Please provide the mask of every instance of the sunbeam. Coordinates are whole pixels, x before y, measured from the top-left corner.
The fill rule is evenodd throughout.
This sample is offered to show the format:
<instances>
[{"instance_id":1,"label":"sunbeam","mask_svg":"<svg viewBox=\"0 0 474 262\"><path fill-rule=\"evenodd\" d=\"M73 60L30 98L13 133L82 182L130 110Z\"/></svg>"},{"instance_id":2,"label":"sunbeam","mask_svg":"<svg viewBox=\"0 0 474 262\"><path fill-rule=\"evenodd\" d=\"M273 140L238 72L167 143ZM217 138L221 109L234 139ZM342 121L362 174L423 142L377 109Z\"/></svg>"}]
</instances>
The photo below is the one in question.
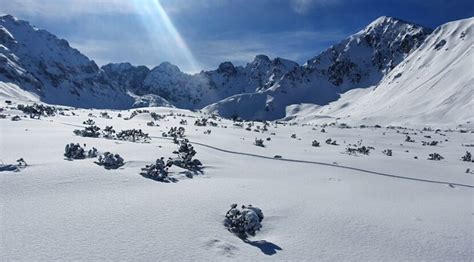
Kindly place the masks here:
<instances>
[{"instance_id":1,"label":"sunbeam","mask_svg":"<svg viewBox=\"0 0 474 262\"><path fill-rule=\"evenodd\" d=\"M169 61L178 64L187 71L192 72L199 72L200 68L199 64L185 41L174 25L172 21L159 1L160 0L133 0L134 6L139 12L143 21L145 27L148 31L150 40L154 46L155 50L167 49L167 53L173 61Z\"/></svg>"}]
</instances>

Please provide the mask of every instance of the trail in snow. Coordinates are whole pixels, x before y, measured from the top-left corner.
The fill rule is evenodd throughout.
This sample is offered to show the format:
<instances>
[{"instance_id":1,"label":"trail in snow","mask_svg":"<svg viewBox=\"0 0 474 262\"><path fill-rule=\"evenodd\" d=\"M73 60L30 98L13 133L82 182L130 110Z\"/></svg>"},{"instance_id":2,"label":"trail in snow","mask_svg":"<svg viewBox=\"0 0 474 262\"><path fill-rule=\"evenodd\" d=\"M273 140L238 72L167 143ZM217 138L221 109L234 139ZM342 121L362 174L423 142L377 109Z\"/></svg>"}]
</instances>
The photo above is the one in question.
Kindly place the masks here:
<instances>
[{"instance_id":1,"label":"trail in snow","mask_svg":"<svg viewBox=\"0 0 474 262\"><path fill-rule=\"evenodd\" d=\"M288 162L309 164L320 165L352 170L366 173L376 175L394 178L401 179L430 183L438 184L442 184L450 186L457 186L469 188L474 188L474 185L469 185L457 183L448 182L444 181L431 180L409 177L378 172L359 168L328 163L315 161L301 160L296 159L280 158L281 159L261 155L250 153L241 152L224 149L209 145L197 142L190 141L193 145L197 145L201 146L222 152L226 153L246 156L278 161L284 161ZM151 136L151 138L167 140L171 140L173 139L163 137Z\"/></svg>"}]
</instances>

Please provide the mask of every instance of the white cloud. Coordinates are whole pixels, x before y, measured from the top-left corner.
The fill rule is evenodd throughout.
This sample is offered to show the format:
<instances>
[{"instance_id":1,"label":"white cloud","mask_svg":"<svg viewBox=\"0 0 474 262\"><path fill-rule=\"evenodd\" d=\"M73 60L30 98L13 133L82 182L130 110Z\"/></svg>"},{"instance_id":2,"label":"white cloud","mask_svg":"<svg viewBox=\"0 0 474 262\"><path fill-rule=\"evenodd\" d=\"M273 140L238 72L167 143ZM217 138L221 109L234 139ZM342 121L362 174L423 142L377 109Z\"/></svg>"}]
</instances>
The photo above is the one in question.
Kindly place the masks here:
<instances>
[{"instance_id":1,"label":"white cloud","mask_svg":"<svg viewBox=\"0 0 474 262\"><path fill-rule=\"evenodd\" d=\"M297 13L301 14L305 14L317 7L326 7L332 5L338 4L341 0L291 0L291 6L293 10Z\"/></svg>"},{"instance_id":2,"label":"white cloud","mask_svg":"<svg viewBox=\"0 0 474 262\"><path fill-rule=\"evenodd\" d=\"M40 17L53 19L56 18L64 19L69 18L74 18L81 15L90 14L128 14L136 12L133 3L135 1L123 0L51 0L47 1L29 0L9 0L2 3L3 12L15 15Z\"/></svg>"}]
</instances>

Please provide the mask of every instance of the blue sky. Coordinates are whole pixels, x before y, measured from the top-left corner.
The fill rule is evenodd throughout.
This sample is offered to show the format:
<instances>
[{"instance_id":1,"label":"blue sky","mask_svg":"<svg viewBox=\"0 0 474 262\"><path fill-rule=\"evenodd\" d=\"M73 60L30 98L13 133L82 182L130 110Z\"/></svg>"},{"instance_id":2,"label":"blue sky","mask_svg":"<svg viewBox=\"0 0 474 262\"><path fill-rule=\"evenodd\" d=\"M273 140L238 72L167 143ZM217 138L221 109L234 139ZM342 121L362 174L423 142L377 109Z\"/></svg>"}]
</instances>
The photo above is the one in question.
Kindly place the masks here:
<instances>
[{"instance_id":1,"label":"blue sky","mask_svg":"<svg viewBox=\"0 0 474 262\"><path fill-rule=\"evenodd\" d=\"M448 21L474 16L474 5L472 1L456 0L447 1L435 0L237 0L134 0L0 0L0 13L9 13L68 40L73 47L77 48L100 65L110 62L128 61L134 64L141 64L153 67L164 61L168 61L178 65L183 71L191 72L216 68L220 62L227 61L242 65L252 60L255 55L263 53L273 57L282 57L302 63L340 40L358 31L380 16L387 15L433 28Z\"/></svg>"}]
</instances>

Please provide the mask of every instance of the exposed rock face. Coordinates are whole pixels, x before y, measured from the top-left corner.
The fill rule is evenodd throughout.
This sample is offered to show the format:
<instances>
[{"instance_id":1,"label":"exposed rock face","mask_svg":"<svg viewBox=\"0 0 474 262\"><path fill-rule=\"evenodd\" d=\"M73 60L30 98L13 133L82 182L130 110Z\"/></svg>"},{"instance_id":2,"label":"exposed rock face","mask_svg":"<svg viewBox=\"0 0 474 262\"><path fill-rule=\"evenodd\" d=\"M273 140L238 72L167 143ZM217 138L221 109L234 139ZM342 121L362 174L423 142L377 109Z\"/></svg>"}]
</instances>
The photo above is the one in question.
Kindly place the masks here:
<instances>
[{"instance_id":1,"label":"exposed rock face","mask_svg":"<svg viewBox=\"0 0 474 262\"><path fill-rule=\"evenodd\" d=\"M126 90L112 85L107 77L102 72L95 63L75 49L71 48L66 40L60 39L46 31L37 29L26 22L9 15L0 17L0 81L14 83L28 91L38 94L43 102L82 107L129 108L133 103L133 99L126 94Z\"/></svg>"}]
</instances>

